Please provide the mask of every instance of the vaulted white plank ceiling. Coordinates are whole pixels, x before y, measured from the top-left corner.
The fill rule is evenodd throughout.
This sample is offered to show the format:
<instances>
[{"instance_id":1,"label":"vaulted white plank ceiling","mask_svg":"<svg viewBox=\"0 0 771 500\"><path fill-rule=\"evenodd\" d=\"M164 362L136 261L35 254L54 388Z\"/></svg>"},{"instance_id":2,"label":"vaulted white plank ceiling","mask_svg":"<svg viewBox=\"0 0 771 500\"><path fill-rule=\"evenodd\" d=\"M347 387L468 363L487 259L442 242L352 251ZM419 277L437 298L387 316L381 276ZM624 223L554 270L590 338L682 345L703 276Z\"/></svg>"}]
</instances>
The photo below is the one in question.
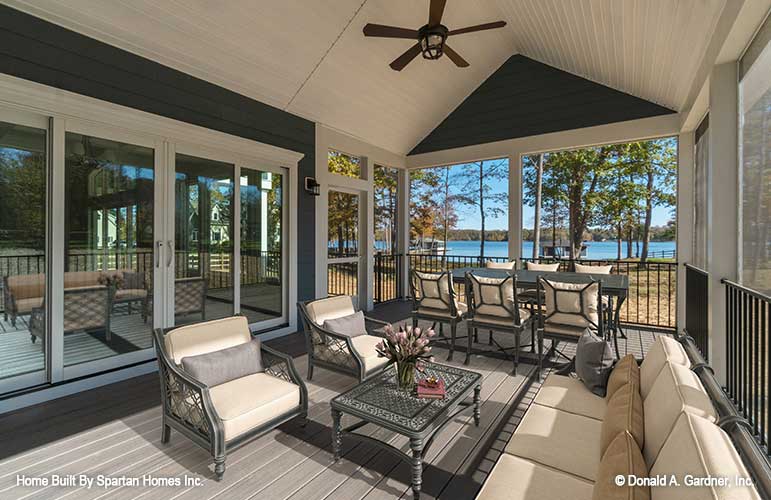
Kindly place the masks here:
<instances>
[{"instance_id":1,"label":"vaulted white plank ceiling","mask_svg":"<svg viewBox=\"0 0 771 500\"><path fill-rule=\"evenodd\" d=\"M401 72L392 71L387 64L411 46L408 40L364 38L361 31L366 22L418 28L427 22L429 0L230 0L222 2L202 0L5 0L6 4L248 96L344 132L395 153L406 154L511 55L517 53L681 112L685 104L694 76L726 0L448 0L442 23L451 29L503 19L509 24L502 29L450 37L449 44L472 64L466 69L457 68L446 58L430 62L418 57Z\"/></svg>"}]
</instances>

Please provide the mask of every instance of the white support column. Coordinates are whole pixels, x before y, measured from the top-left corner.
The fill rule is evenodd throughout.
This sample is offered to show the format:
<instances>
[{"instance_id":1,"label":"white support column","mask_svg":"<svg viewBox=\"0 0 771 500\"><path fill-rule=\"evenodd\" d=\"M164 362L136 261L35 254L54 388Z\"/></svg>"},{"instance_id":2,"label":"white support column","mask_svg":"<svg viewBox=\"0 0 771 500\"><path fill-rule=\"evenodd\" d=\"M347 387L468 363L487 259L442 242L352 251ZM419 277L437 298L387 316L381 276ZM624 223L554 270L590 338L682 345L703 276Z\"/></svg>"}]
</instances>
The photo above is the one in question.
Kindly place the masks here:
<instances>
[{"instance_id":1,"label":"white support column","mask_svg":"<svg viewBox=\"0 0 771 500\"><path fill-rule=\"evenodd\" d=\"M51 218L48 224L51 229L49 233L49 240L48 266L50 270L49 291L48 325L50 342L48 346L48 358L50 377L50 382L55 383L62 381L63 377L63 339L65 248L64 216L65 212L65 120L61 118L53 118L51 128L51 159L50 210Z\"/></svg>"},{"instance_id":2,"label":"white support column","mask_svg":"<svg viewBox=\"0 0 771 500\"><path fill-rule=\"evenodd\" d=\"M397 292L400 298L406 298L409 293L409 257L408 257L410 241L410 172L406 169L400 169L398 174L397 197L397 216L398 244L397 254L402 256L399 262L400 290Z\"/></svg>"},{"instance_id":3,"label":"white support column","mask_svg":"<svg viewBox=\"0 0 771 500\"><path fill-rule=\"evenodd\" d=\"M362 176L367 182L369 188L361 192L360 198L361 202L360 213L361 218L359 239L360 243L360 260L359 281L360 305L362 309L368 311L373 309L374 305L374 248L375 244L374 235L375 228L374 219L374 164L368 157L361 157Z\"/></svg>"},{"instance_id":4,"label":"white support column","mask_svg":"<svg viewBox=\"0 0 771 500\"><path fill-rule=\"evenodd\" d=\"M707 195L711 198L710 215L712 233L708 245L708 257L711 285L710 296L711 302L710 362L720 383L724 385L726 378L726 306L724 289L720 282L723 277L734 281L738 274L739 203L738 198L739 185L738 164L738 103L737 66L734 61L713 67L710 79L710 100L709 167L712 180L712 192Z\"/></svg>"},{"instance_id":5,"label":"white support column","mask_svg":"<svg viewBox=\"0 0 771 500\"><path fill-rule=\"evenodd\" d=\"M685 268L683 264L692 262L694 211L694 131L678 135L678 165L676 213L677 229L676 243L678 268L676 273L677 283L676 325L678 331L682 331L685 326Z\"/></svg>"},{"instance_id":6,"label":"white support column","mask_svg":"<svg viewBox=\"0 0 771 500\"><path fill-rule=\"evenodd\" d=\"M508 196L509 204L508 211L509 215L508 220L508 250L509 260L518 262L521 257L522 239L522 165L521 154L516 151L509 154L509 192Z\"/></svg>"}]
</instances>

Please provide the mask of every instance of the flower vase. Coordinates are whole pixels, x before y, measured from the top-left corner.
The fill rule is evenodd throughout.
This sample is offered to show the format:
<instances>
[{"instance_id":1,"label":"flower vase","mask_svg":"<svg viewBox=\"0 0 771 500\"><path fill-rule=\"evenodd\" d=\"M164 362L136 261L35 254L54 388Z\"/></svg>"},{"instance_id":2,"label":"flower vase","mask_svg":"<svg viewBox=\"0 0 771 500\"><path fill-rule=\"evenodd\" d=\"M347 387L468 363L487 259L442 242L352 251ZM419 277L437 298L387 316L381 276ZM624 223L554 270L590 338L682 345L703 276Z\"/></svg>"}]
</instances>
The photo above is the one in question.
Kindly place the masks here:
<instances>
[{"instance_id":1,"label":"flower vase","mask_svg":"<svg viewBox=\"0 0 771 500\"><path fill-rule=\"evenodd\" d=\"M405 362L397 362L396 364L397 380L398 388L402 390L408 391L413 389L415 385L415 373L416 363L404 361Z\"/></svg>"}]
</instances>

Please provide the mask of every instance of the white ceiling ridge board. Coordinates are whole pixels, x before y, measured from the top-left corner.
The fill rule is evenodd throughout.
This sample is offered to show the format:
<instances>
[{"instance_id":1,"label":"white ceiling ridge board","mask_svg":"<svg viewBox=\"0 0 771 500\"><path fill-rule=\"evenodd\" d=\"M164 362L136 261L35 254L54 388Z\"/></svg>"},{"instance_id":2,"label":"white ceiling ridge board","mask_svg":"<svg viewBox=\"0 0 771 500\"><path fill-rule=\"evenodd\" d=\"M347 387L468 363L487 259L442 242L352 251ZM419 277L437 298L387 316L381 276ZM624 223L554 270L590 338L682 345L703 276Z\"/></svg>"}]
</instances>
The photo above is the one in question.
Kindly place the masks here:
<instances>
[{"instance_id":1,"label":"white ceiling ridge board","mask_svg":"<svg viewBox=\"0 0 771 500\"><path fill-rule=\"evenodd\" d=\"M157 50L146 47L141 47L130 41L113 33L107 32L84 24L70 17L65 17L49 11L40 7L36 4L25 0L3 0L7 5L82 35L99 41L121 50L162 65L239 94L280 109L285 105L283 101L253 87L243 85L233 78L221 78L222 70L212 68L202 70L200 65L186 62L182 58L168 56Z\"/></svg>"},{"instance_id":2,"label":"white ceiling ridge board","mask_svg":"<svg viewBox=\"0 0 771 500\"><path fill-rule=\"evenodd\" d=\"M302 153L155 114L57 88L0 73L0 102L15 108L43 115L72 119L124 130L132 134L152 139L160 138L175 142L193 143L209 149L226 149L238 155L269 161L285 167L293 167L304 157Z\"/></svg>"}]
</instances>

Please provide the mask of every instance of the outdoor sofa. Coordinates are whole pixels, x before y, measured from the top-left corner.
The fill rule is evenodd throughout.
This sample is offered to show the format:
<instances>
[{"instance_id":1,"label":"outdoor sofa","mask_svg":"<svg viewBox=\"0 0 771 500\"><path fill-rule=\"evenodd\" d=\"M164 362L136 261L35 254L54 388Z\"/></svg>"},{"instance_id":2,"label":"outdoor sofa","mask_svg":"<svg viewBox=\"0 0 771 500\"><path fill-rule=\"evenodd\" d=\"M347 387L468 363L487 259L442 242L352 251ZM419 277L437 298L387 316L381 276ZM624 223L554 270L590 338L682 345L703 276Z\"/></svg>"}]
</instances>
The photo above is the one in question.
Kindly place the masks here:
<instances>
[{"instance_id":1,"label":"outdoor sofa","mask_svg":"<svg viewBox=\"0 0 771 500\"><path fill-rule=\"evenodd\" d=\"M521 499L580 500L601 499L605 500L649 498L653 500L730 500L760 499L759 494L752 485L736 483L736 478L748 478L749 474L729 436L717 423L718 415L698 376L691 370L689 357L679 342L670 337L659 336L639 368L631 354L623 359L614 370L608 383L608 397L603 398L592 393L576 378L554 374L547 377L482 487L476 500ZM615 482L618 475L661 480L667 484L650 487L650 497L644 489L630 490L626 485L616 486ZM731 485L687 485L688 478L730 478ZM679 487L668 481L675 476Z\"/></svg>"}]
</instances>

